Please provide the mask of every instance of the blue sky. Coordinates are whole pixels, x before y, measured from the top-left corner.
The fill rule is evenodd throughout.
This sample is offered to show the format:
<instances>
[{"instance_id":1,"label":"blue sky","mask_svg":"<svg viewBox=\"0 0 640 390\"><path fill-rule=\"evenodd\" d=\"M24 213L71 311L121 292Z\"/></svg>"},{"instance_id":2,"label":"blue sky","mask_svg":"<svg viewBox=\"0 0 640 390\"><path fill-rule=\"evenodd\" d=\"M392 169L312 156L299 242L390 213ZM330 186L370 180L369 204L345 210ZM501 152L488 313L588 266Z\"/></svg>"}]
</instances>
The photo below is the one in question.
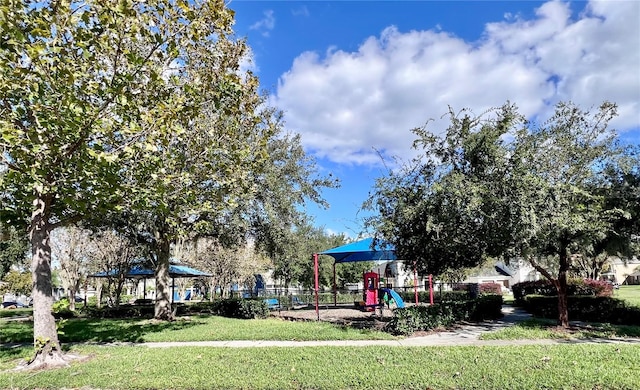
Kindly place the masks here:
<instances>
[{"instance_id":1,"label":"blue sky","mask_svg":"<svg viewBox=\"0 0 640 390\"><path fill-rule=\"evenodd\" d=\"M557 100L571 100L587 109L608 99L619 104L619 116L612 123L625 141L637 143L640 138L640 2L635 0L554 2L530 1L266 1L233 0L228 4L236 13L236 34L246 38L252 50L250 68L259 76L262 86L271 96L270 103L284 111L287 129L300 133L307 152L317 157L321 171L340 177L341 188L323 191L331 207L326 211L310 205L307 211L328 231L356 237L362 230L362 219L365 215L360 209L375 181L386 170L380 156L389 162L393 156L411 158L412 128L424 125L431 118L440 118L450 104L454 109L471 108L476 114L510 100L516 103L525 115L544 118ZM445 123L437 120L428 126L433 132L444 128Z\"/></svg>"}]
</instances>

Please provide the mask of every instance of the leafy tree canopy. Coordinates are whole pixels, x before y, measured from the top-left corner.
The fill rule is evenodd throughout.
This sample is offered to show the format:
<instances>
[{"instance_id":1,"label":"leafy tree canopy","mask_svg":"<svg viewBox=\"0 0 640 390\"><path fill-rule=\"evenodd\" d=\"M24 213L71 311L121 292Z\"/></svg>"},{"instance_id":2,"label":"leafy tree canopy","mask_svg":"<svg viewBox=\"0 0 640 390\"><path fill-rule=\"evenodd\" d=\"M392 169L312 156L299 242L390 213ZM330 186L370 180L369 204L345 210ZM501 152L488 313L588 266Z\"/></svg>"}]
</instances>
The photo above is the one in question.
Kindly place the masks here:
<instances>
[{"instance_id":1,"label":"leafy tree canopy","mask_svg":"<svg viewBox=\"0 0 640 390\"><path fill-rule=\"evenodd\" d=\"M433 134L425 127L414 130L418 137L414 145L422 151L422 155L379 181L366 206L377 209L380 213L370 221L384 237L396 245L399 257L416 260L421 271L437 274L449 270L479 265L485 257L526 258L543 275L554 282L559 292L560 322L566 326L566 275L573 255L582 251L606 251L610 254L626 252L638 234L637 213L639 201L637 155L633 149L619 146L615 132L607 126L616 113L616 105L605 102L595 112L585 111L571 103L559 103L554 114L547 122L537 125L526 120L512 103L476 118L467 109L457 113L450 109L450 127L440 135ZM540 260L554 258L551 267Z\"/></svg>"}]
</instances>

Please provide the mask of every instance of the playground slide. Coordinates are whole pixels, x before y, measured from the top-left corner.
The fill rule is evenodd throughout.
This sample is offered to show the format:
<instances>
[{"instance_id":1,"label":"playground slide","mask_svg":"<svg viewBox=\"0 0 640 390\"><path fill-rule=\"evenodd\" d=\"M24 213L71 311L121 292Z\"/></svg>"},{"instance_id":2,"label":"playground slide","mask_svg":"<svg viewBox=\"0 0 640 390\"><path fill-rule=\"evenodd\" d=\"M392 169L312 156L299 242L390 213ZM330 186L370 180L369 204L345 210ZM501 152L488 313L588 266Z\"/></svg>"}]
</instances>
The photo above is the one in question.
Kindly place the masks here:
<instances>
[{"instance_id":1,"label":"playground slide","mask_svg":"<svg viewBox=\"0 0 640 390\"><path fill-rule=\"evenodd\" d=\"M398 308L403 308L406 306L405 305L402 299L398 293L391 289L385 288L386 289L382 289L382 291L388 293L392 297L396 304Z\"/></svg>"}]
</instances>

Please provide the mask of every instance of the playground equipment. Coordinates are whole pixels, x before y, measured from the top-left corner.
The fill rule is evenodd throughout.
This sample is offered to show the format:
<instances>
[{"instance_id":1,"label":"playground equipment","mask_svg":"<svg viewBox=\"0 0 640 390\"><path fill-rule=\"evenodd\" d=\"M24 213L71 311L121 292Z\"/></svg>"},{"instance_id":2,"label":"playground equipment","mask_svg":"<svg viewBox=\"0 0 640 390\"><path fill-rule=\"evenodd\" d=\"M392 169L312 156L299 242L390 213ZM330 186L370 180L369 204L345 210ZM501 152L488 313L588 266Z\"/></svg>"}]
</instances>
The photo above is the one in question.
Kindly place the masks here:
<instances>
[{"instance_id":1,"label":"playground equipment","mask_svg":"<svg viewBox=\"0 0 640 390\"><path fill-rule=\"evenodd\" d=\"M393 300L398 308L402 308L406 307L400 295L395 291L391 289L387 288L383 288L379 290L384 294L387 294L388 300L387 298L387 302L391 300Z\"/></svg>"},{"instance_id":2,"label":"playground equipment","mask_svg":"<svg viewBox=\"0 0 640 390\"><path fill-rule=\"evenodd\" d=\"M364 282L364 291L363 302L364 300L366 310L373 311L375 307L379 305L378 289L379 283L379 275L375 272L368 272L363 274Z\"/></svg>"},{"instance_id":3,"label":"playground equipment","mask_svg":"<svg viewBox=\"0 0 640 390\"><path fill-rule=\"evenodd\" d=\"M389 303L392 299L398 308L403 308L406 306L398 293L390 288L380 287L380 277L378 273L374 272L367 272L363 274L364 285L363 304L361 304L364 310L370 311L374 311L376 307L381 307L385 303ZM386 296L386 300L382 298Z\"/></svg>"}]
</instances>

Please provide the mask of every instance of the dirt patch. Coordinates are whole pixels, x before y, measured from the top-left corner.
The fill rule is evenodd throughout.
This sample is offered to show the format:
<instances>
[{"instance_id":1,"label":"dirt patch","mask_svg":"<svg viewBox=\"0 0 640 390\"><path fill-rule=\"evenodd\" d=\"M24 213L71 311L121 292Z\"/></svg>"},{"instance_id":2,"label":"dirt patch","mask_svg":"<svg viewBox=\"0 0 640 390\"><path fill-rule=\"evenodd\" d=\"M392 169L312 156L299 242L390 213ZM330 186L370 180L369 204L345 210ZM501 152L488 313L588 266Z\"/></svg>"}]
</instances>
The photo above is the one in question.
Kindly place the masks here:
<instances>
[{"instance_id":1,"label":"dirt patch","mask_svg":"<svg viewBox=\"0 0 640 390\"><path fill-rule=\"evenodd\" d=\"M316 321L318 320L342 326L347 326L360 329L375 329L382 330L385 324L393 318L393 313L391 309L384 308L381 317L380 310L372 311L365 311L359 310L353 307L337 306L322 306L316 314L315 308L308 308L292 310L276 310L271 312L271 317L280 318L284 320L295 321Z\"/></svg>"}]
</instances>

